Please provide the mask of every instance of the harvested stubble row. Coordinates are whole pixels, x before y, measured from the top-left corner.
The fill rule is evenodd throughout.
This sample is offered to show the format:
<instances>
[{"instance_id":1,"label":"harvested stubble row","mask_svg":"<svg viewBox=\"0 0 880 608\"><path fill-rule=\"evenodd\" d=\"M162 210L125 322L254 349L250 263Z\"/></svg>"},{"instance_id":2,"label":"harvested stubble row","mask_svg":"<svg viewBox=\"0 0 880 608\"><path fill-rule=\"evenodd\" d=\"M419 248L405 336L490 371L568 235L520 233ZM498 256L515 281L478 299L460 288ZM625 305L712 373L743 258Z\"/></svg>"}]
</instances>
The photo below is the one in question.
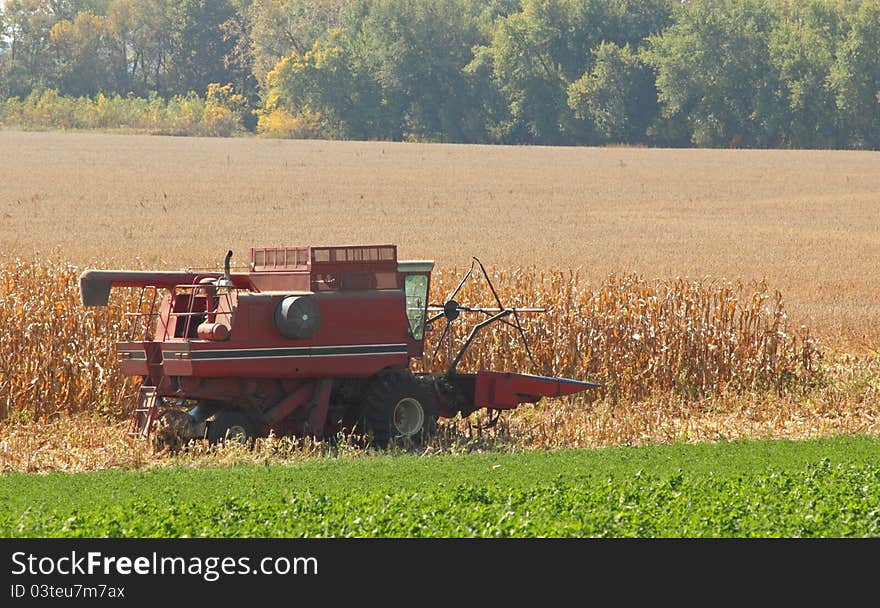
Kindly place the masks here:
<instances>
[{"instance_id":1,"label":"harvested stubble row","mask_svg":"<svg viewBox=\"0 0 880 608\"><path fill-rule=\"evenodd\" d=\"M534 365L516 332L502 325L480 335L465 358L460 369L484 368L559 375L599 382L603 386L597 395L613 401L672 395L694 400L712 392L776 392L807 388L814 381L821 354L806 328L789 331L781 296L760 282L749 284L679 279L649 281L634 275L610 276L599 286L586 285L575 272L495 271L492 279L505 305L548 307L548 312L524 320ZM137 308L136 290L114 290L109 308L84 308L79 302L77 278L82 269L61 262L16 260L0 262L0 420L46 420L57 414L92 410L120 418L129 410L137 382L119 375L112 344L125 332L124 311ZM470 326L458 320L440 346L435 360L422 363L429 368L446 367ZM434 274L433 301L438 302L458 283L458 272L441 269ZM485 302L486 286L475 280L457 296L461 302ZM442 330L442 319L429 335L425 351L430 355Z\"/></svg>"}]
</instances>

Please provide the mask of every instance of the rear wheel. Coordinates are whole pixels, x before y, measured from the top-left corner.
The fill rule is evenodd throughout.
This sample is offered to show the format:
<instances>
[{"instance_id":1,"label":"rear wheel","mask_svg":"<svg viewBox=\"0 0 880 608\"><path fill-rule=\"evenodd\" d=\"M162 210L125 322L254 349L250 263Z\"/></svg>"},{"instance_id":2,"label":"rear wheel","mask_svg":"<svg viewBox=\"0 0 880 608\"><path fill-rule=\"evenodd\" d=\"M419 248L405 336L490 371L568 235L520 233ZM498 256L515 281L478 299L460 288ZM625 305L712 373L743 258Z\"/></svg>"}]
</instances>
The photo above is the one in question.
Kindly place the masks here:
<instances>
[{"instance_id":1,"label":"rear wheel","mask_svg":"<svg viewBox=\"0 0 880 608\"><path fill-rule=\"evenodd\" d=\"M421 445L436 431L437 407L430 385L419 380L410 373L386 374L378 377L368 386L363 403L362 424L365 431L371 435L375 445L383 447L394 441Z\"/></svg>"},{"instance_id":2,"label":"rear wheel","mask_svg":"<svg viewBox=\"0 0 880 608\"><path fill-rule=\"evenodd\" d=\"M256 435L256 428L252 420L245 413L235 410L224 409L217 412L213 420L209 422L207 436L211 444L223 443L227 441L247 445Z\"/></svg>"}]
</instances>

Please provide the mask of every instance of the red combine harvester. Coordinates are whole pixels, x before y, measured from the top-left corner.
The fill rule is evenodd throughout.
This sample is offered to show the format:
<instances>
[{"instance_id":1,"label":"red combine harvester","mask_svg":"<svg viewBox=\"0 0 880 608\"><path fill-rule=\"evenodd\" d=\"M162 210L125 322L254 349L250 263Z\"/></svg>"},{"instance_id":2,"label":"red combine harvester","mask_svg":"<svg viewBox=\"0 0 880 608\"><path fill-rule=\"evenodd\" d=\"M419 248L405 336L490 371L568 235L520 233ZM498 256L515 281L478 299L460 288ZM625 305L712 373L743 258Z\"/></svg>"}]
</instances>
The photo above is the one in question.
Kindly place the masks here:
<instances>
[{"instance_id":1,"label":"red combine harvester","mask_svg":"<svg viewBox=\"0 0 880 608\"><path fill-rule=\"evenodd\" d=\"M132 319L132 335L142 339L115 344L121 373L143 378L133 415L131 433L146 438L156 429L164 445L177 446L192 438L242 441L269 434L327 436L351 428L371 435L378 446L401 438L420 443L434 431L438 417L466 416L483 407L498 413L526 402L575 393L597 385L575 380L496 371L457 372L458 363L480 329L497 321L516 327L525 343L519 315L544 309L504 307L478 259L442 306L427 305L433 261L398 261L395 245L367 246L253 248L247 273L230 273L231 250L226 256L223 272L87 270L80 277L81 302L87 306L106 306L113 286L141 287L139 310L127 313ZM425 331L442 317L447 321L438 345L462 311L483 314L444 374L411 373L410 360L423 356ZM476 267L478 263L496 300L497 308L464 307L453 299Z\"/></svg>"}]
</instances>

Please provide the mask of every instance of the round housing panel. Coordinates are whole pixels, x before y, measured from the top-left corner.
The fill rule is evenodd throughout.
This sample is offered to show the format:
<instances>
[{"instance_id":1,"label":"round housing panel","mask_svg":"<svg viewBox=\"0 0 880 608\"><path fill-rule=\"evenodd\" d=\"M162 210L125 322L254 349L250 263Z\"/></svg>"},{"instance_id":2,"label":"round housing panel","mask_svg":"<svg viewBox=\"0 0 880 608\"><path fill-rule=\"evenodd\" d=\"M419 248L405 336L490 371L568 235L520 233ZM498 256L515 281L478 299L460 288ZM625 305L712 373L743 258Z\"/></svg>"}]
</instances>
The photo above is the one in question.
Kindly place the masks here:
<instances>
[{"instance_id":1,"label":"round housing panel","mask_svg":"<svg viewBox=\"0 0 880 608\"><path fill-rule=\"evenodd\" d=\"M312 336L317 330L320 324L320 313L318 305L313 296L286 296L277 304L274 314L274 324L279 333L288 339L303 339Z\"/></svg>"}]
</instances>

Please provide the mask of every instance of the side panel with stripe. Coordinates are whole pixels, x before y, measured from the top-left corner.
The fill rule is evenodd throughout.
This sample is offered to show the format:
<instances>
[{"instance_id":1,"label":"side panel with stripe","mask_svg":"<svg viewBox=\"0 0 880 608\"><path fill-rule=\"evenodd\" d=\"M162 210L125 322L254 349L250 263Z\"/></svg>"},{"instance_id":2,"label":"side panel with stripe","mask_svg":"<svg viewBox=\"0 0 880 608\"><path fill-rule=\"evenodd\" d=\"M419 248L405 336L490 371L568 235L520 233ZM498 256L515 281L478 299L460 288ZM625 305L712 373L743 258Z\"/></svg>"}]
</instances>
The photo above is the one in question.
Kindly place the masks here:
<instances>
[{"instance_id":1,"label":"side panel with stripe","mask_svg":"<svg viewBox=\"0 0 880 608\"><path fill-rule=\"evenodd\" d=\"M189 359L193 361L234 360L327 357L352 356L389 355L405 355L407 351L407 344L381 344L377 345L312 346L306 347L289 347L267 348L194 350L189 351Z\"/></svg>"}]
</instances>

